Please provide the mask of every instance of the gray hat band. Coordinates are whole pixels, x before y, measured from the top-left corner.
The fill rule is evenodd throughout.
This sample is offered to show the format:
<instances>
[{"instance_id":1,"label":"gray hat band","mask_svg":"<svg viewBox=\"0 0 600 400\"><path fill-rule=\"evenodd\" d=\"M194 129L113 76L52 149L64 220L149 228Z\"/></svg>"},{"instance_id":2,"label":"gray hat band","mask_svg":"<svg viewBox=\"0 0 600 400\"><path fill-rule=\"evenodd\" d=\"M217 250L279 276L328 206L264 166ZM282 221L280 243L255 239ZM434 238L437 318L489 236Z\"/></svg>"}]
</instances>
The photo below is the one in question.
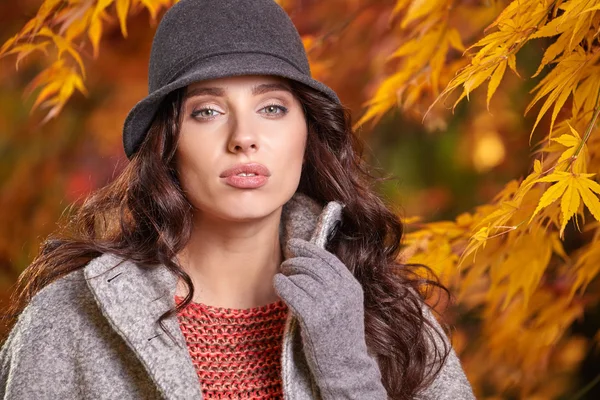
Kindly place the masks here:
<instances>
[{"instance_id":1,"label":"gray hat band","mask_svg":"<svg viewBox=\"0 0 600 400\"><path fill-rule=\"evenodd\" d=\"M256 43L247 42L243 43L220 44L216 46L212 46L199 54L195 57L181 60L166 72L164 74L166 78L161 79L160 77L150 78L149 94L168 84L173 82L174 80L182 75L192 67L199 65L203 61L219 55L242 53L252 53L269 55L280 59L288 63L301 73L306 74L310 76L310 71L308 61L304 69L288 57L277 52L274 52L272 47L267 47L261 48L262 46Z\"/></svg>"}]
</instances>

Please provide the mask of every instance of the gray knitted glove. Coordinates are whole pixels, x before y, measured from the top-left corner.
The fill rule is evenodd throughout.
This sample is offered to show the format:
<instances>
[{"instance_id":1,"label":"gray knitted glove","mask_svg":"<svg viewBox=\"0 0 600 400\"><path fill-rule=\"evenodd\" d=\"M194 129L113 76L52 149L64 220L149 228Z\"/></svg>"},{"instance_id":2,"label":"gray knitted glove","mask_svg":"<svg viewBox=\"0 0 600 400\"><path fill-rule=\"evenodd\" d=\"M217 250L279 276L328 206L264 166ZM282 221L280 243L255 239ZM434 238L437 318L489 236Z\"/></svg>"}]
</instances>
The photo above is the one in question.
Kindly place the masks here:
<instances>
[{"instance_id":1,"label":"gray knitted glove","mask_svg":"<svg viewBox=\"0 0 600 400\"><path fill-rule=\"evenodd\" d=\"M381 373L375 360L368 354L365 339L363 291L360 284L344 264L334 255L315 244L298 238L293 238L288 241L288 248L294 256L283 262L279 273L274 276L274 288L290 309L294 316L298 319L308 364L319 387L324 400L353 399L387 400L386 391L381 381Z\"/></svg>"}]
</instances>

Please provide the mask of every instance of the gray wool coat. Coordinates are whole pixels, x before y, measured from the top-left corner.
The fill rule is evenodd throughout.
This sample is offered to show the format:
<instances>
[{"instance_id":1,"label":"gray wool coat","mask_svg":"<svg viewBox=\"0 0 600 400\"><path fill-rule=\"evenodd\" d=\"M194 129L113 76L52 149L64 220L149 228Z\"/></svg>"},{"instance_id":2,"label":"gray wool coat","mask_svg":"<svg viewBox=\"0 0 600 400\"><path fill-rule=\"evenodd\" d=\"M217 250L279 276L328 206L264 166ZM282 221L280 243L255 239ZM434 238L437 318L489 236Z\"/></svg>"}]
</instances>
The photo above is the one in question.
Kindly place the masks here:
<instances>
[{"instance_id":1,"label":"gray wool coat","mask_svg":"<svg viewBox=\"0 0 600 400\"><path fill-rule=\"evenodd\" d=\"M112 400L142 399L197 400L202 398L199 381L175 316L166 320L166 328L177 341L172 342L156 322L161 314L175 306L174 297L177 278L162 265L144 268L110 254L105 254L88 263L85 267L57 280L40 291L21 314L0 352L0 398L15 400L77 399ZM290 312L286 321L282 346L282 381L285 400L309 400L322 399L304 357L298 324ZM324 243L339 217L328 213L306 196L297 193L284 207L280 232L283 249L290 237L309 238L314 235ZM420 395L418 399L474 399L473 392L453 350L436 381ZM350 398L365 400L360 392Z\"/></svg>"}]
</instances>

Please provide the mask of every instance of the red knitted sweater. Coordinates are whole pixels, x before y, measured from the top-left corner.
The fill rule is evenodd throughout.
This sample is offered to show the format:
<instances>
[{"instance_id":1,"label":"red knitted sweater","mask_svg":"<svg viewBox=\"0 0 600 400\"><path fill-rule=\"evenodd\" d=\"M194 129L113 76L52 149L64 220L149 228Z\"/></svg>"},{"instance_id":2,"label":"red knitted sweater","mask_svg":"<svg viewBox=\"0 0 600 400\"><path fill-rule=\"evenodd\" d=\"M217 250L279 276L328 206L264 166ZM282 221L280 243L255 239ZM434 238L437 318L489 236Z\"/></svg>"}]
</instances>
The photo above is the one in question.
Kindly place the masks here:
<instances>
[{"instance_id":1,"label":"red knitted sweater","mask_svg":"<svg viewBox=\"0 0 600 400\"><path fill-rule=\"evenodd\" d=\"M179 324L187 343L187 346L198 375L204 399L283 399L281 380L281 348L283 332L287 313L287 305L280 300L274 303L249 309L236 309L216 307L192 302L183 310L178 313ZM183 299L176 295L175 299L178 305Z\"/></svg>"}]
</instances>

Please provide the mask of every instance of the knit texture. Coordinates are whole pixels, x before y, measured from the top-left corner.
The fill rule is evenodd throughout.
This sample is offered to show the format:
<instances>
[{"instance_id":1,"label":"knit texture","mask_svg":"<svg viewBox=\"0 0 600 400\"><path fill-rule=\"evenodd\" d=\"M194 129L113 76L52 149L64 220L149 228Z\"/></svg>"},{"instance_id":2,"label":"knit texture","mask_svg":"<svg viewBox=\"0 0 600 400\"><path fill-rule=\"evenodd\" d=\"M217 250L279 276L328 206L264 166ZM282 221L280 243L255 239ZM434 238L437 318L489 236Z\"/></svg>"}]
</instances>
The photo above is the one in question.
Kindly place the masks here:
<instances>
[{"instance_id":1,"label":"knit texture","mask_svg":"<svg viewBox=\"0 0 600 400\"><path fill-rule=\"evenodd\" d=\"M283 301L279 301L267 305L245 309L238 309L218 307L193 302L178 313L177 317L202 388L203 399L283 399L281 375L281 346L288 308ZM183 300L180 296L174 296L178 305Z\"/></svg>"}]
</instances>

